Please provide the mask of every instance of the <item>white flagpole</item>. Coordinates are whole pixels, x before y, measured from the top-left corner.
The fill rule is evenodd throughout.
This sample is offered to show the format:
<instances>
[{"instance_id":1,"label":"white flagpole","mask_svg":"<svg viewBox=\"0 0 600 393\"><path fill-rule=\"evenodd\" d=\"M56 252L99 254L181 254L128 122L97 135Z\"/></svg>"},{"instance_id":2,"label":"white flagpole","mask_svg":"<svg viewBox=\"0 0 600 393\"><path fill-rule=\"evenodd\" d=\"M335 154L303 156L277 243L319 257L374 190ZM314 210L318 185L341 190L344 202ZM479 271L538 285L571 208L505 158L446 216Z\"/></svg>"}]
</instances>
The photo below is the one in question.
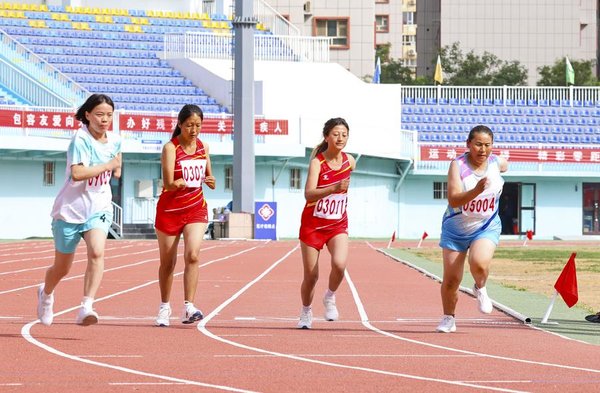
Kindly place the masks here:
<instances>
[{"instance_id":1,"label":"white flagpole","mask_svg":"<svg viewBox=\"0 0 600 393\"><path fill-rule=\"evenodd\" d=\"M523 245L523 246L527 246L528 238L526 235Z\"/></svg>"},{"instance_id":2,"label":"white flagpole","mask_svg":"<svg viewBox=\"0 0 600 393\"><path fill-rule=\"evenodd\" d=\"M418 244L417 248L420 248L423 240L423 238L422 236Z\"/></svg>"},{"instance_id":3,"label":"white flagpole","mask_svg":"<svg viewBox=\"0 0 600 393\"><path fill-rule=\"evenodd\" d=\"M391 246L392 241L390 237L390 239L388 243L387 248L389 249Z\"/></svg>"},{"instance_id":4,"label":"white flagpole","mask_svg":"<svg viewBox=\"0 0 600 393\"><path fill-rule=\"evenodd\" d=\"M554 304L558 294L558 291L555 290L554 294L542 320L541 323L545 324L549 323L548 320L549 317L553 308ZM557 324L556 322L552 322L553 324Z\"/></svg>"}]
</instances>

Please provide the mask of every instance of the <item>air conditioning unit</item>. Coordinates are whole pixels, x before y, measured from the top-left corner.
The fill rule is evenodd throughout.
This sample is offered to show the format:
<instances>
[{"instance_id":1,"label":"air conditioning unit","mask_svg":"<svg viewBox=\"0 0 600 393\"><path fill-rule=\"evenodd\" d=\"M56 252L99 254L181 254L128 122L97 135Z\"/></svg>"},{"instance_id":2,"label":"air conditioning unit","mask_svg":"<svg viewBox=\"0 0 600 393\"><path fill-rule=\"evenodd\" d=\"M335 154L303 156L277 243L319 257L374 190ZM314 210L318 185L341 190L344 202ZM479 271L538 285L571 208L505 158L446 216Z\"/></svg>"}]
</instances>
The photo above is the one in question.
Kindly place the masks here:
<instances>
[{"instance_id":1,"label":"air conditioning unit","mask_svg":"<svg viewBox=\"0 0 600 393\"><path fill-rule=\"evenodd\" d=\"M153 187L154 197L159 197L162 192L163 186L163 179L161 178L155 178L157 179L153 179Z\"/></svg>"},{"instance_id":2,"label":"air conditioning unit","mask_svg":"<svg viewBox=\"0 0 600 393\"><path fill-rule=\"evenodd\" d=\"M407 51L407 55L410 57L415 57L416 55L416 51L414 49L410 49Z\"/></svg>"},{"instance_id":3,"label":"air conditioning unit","mask_svg":"<svg viewBox=\"0 0 600 393\"><path fill-rule=\"evenodd\" d=\"M306 1L303 6L304 13L307 14L312 14L311 6L311 2L310 1Z\"/></svg>"},{"instance_id":4,"label":"air conditioning unit","mask_svg":"<svg viewBox=\"0 0 600 393\"><path fill-rule=\"evenodd\" d=\"M409 6L414 6L416 4L416 0L408 0L407 3Z\"/></svg>"},{"instance_id":5,"label":"air conditioning unit","mask_svg":"<svg viewBox=\"0 0 600 393\"><path fill-rule=\"evenodd\" d=\"M152 180L136 180L134 184L135 192L135 198L154 198L154 185Z\"/></svg>"}]
</instances>

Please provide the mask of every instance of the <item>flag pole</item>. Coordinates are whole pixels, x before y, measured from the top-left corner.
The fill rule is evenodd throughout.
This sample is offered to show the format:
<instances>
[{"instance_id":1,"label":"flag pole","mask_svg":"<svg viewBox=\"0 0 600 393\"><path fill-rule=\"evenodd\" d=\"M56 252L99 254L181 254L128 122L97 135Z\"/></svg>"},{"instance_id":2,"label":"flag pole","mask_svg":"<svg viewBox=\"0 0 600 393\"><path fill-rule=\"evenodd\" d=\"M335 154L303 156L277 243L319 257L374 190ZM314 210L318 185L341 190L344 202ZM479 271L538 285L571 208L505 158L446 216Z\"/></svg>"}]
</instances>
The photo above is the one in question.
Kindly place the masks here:
<instances>
[{"instance_id":1,"label":"flag pole","mask_svg":"<svg viewBox=\"0 0 600 393\"><path fill-rule=\"evenodd\" d=\"M545 313L541 322L543 324L559 324L556 322L548 322L548 319L551 313L556 299L559 292L555 290L555 291L552 298L550 303Z\"/></svg>"},{"instance_id":2,"label":"flag pole","mask_svg":"<svg viewBox=\"0 0 600 393\"><path fill-rule=\"evenodd\" d=\"M392 239L391 241L391 238L388 242L387 248L389 248L387 249L391 248Z\"/></svg>"},{"instance_id":3,"label":"flag pole","mask_svg":"<svg viewBox=\"0 0 600 393\"><path fill-rule=\"evenodd\" d=\"M523 245L523 246L527 246L528 238L526 235Z\"/></svg>"}]
</instances>

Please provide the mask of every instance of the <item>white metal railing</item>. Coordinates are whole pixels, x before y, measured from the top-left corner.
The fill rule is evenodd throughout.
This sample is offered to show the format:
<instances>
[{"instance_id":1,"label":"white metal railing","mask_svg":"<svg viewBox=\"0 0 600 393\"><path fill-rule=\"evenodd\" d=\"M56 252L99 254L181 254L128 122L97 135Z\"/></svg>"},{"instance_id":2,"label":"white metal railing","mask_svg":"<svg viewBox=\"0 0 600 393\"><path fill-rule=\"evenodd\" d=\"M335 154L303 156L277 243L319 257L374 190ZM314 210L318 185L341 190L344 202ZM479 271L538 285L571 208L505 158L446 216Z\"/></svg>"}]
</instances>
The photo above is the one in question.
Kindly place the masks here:
<instances>
[{"instance_id":1,"label":"white metal railing","mask_svg":"<svg viewBox=\"0 0 600 393\"><path fill-rule=\"evenodd\" d=\"M153 224L155 221L156 209L156 205L158 201L158 198L141 198L135 197L129 199L130 203L130 208L131 218L130 223L142 223L146 224L148 223Z\"/></svg>"},{"instance_id":2,"label":"white metal railing","mask_svg":"<svg viewBox=\"0 0 600 393\"><path fill-rule=\"evenodd\" d=\"M0 30L0 56L6 59L8 64L12 64L16 68L21 70L32 79L36 81L47 90L55 93L54 96L63 98L57 103L50 95L34 97L42 101L34 101L36 105L77 107L89 96L89 92L70 78L9 36L6 32ZM2 80L7 86L11 84L15 86L14 91L29 100L27 96L32 94L32 90L39 89L38 87L32 89L30 83L20 83L13 79L24 79L17 74L7 75L7 80Z\"/></svg>"},{"instance_id":3,"label":"white metal railing","mask_svg":"<svg viewBox=\"0 0 600 393\"><path fill-rule=\"evenodd\" d=\"M254 56L256 60L290 61L299 62L329 62L330 58L329 48L331 39L326 37L312 37L265 35L254 35ZM233 55L233 36L229 35L195 32L165 34L164 45L164 58L191 58L230 59Z\"/></svg>"},{"instance_id":4,"label":"white metal railing","mask_svg":"<svg viewBox=\"0 0 600 393\"><path fill-rule=\"evenodd\" d=\"M115 232L118 236L119 239L123 237L123 211L122 207L117 204L113 202L112 201L113 211L113 220L111 226Z\"/></svg>"},{"instance_id":5,"label":"white metal railing","mask_svg":"<svg viewBox=\"0 0 600 393\"><path fill-rule=\"evenodd\" d=\"M501 105L505 105L511 102L524 101L522 102L539 104L543 103L550 104L554 102L559 103L564 107L564 102L572 106L587 101L600 102L600 87L577 86L561 87L513 86L445 86L440 85L436 86L402 86L402 99L408 98L420 102L426 103L430 100L438 103L444 100L468 100L471 104L475 101L479 101L483 105L488 99L492 104L495 100L499 100Z\"/></svg>"},{"instance_id":6,"label":"white metal railing","mask_svg":"<svg viewBox=\"0 0 600 393\"><path fill-rule=\"evenodd\" d=\"M255 17L271 32L275 35L286 36L299 36L301 31L263 0L254 0L253 8Z\"/></svg>"}]
</instances>

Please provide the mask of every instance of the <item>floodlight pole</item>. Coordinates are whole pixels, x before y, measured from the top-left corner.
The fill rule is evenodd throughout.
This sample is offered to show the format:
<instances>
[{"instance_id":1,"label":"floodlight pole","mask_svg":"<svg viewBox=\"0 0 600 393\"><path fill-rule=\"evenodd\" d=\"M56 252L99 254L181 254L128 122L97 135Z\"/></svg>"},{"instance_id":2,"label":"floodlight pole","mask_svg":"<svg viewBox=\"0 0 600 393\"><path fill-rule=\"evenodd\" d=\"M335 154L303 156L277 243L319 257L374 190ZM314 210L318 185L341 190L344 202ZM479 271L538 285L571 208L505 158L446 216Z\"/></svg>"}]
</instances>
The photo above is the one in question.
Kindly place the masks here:
<instances>
[{"instance_id":1,"label":"floodlight pole","mask_svg":"<svg viewBox=\"0 0 600 393\"><path fill-rule=\"evenodd\" d=\"M254 209L255 174L254 131L254 29L257 22L253 14L253 1L247 1L237 0L235 4L235 16L232 22L234 33L234 129L233 164L233 212L240 212L253 213Z\"/></svg>"}]
</instances>

